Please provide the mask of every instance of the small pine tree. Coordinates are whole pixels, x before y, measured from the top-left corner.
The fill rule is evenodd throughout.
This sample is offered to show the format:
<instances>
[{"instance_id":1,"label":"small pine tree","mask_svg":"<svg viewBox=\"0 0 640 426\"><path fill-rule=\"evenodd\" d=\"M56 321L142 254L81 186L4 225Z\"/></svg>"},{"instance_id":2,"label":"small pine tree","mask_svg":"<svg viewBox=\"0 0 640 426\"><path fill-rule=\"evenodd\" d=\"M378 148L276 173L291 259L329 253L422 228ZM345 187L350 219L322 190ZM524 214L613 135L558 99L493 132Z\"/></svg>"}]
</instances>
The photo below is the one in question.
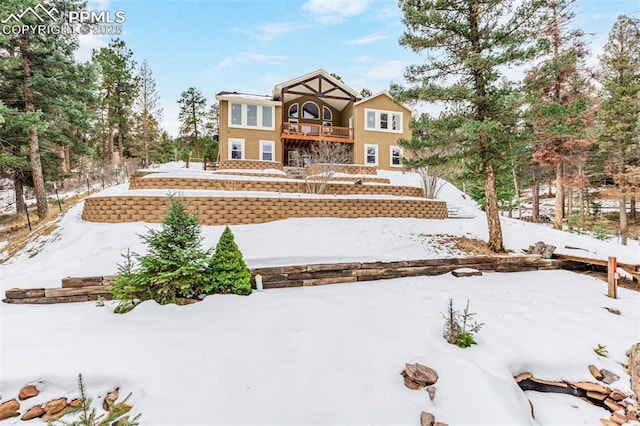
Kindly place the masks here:
<instances>
[{"instance_id":1,"label":"small pine tree","mask_svg":"<svg viewBox=\"0 0 640 426\"><path fill-rule=\"evenodd\" d=\"M177 298L190 298L204 292L204 288L209 280L205 273L207 269L210 253L201 249L200 228L197 215L189 214L186 209L186 204L169 195L170 206L163 220L161 231L151 230L141 237L149 249L146 255L134 255L139 264L134 271L129 254L124 255L126 262L120 268L112 289L114 297L123 301L144 300L152 299L161 304L175 303Z\"/></svg>"},{"instance_id":2,"label":"small pine tree","mask_svg":"<svg viewBox=\"0 0 640 426\"><path fill-rule=\"evenodd\" d=\"M235 243L233 234L228 225L223 232L216 247L215 252L211 259L207 275L211 277L211 281L207 289L207 293L229 293L241 295L249 295L252 291L250 281L251 276L241 253L236 243Z\"/></svg>"}]
</instances>

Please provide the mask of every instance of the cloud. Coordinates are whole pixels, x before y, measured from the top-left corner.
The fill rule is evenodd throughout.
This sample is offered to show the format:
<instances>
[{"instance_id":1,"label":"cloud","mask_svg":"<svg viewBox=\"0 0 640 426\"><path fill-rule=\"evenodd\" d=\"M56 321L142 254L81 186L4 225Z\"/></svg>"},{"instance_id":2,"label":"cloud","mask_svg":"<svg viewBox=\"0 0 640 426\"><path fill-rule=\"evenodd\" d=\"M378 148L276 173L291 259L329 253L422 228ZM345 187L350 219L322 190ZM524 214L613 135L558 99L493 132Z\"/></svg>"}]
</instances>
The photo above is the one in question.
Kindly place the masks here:
<instances>
[{"instance_id":1,"label":"cloud","mask_svg":"<svg viewBox=\"0 0 640 426\"><path fill-rule=\"evenodd\" d=\"M250 61L265 63L270 64L280 64L286 61L289 57L282 55L270 55L255 53L241 53L241 54L224 58L216 65L216 69L222 69L234 64L244 63Z\"/></svg>"},{"instance_id":2,"label":"cloud","mask_svg":"<svg viewBox=\"0 0 640 426\"><path fill-rule=\"evenodd\" d=\"M388 38L387 34L381 33L370 33L370 34L354 39L348 40L344 43L351 45L362 45L369 44Z\"/></svg>"},{"instance_id":3,"label":"cloud","mask_svg":"<svg viewBox=\"0 0 640 426\"><path fill-rule=\"evenodd\" d=\"M74 55L77 62L86 62L91 60L93 50L96 49L97 50L103 47L107 47L107 41L104 37L91 34L85 35L79 35L79 46Z\"/></svg>"},{"instance_id":4,"label":"cloud","mask_svg":"<svg viewBox=\"0 0 640 426\"><path fill-rule=\"evenodd\" d=\"M366 77L373 79L384 79L388 80L397 79L402 79L405 71L405 69L408 64L407 62L395 60L388 60L368 70L365 74Z\"/></svg>"},{"instance_id":5,"label":"cloud","mask_svg":"<svg viewBox=\"0 0 640 426\"><path fill-rule=\"evenodd\" d=\"M371 0L309 0L301 6L303 10L313 15L316 22L323 25L333 25L342 23L349 18L363 13L371 2Z\"/></svg>"},{"instance_id":6,"label":"cloud","mask_svg":"<svg viewBox=\"0 0 640 426\"><path fill-rule=\"evenodd\" d=\"M88 10L109 10L110 6L110 0L89 0L87 7Z\"/></svg>"},{"instance_id":7,"label":"cloud","mask_svg":"<svg viewBox=\"0 0 640 426\"><path fill-rule=\"evenodd\" d=\"M258 31L257 38L262 40L267 41L273 40L289 33L294 32L297 28L294 26L282 23L267 23L259 26Z\"/></svg>"}]
</instances>

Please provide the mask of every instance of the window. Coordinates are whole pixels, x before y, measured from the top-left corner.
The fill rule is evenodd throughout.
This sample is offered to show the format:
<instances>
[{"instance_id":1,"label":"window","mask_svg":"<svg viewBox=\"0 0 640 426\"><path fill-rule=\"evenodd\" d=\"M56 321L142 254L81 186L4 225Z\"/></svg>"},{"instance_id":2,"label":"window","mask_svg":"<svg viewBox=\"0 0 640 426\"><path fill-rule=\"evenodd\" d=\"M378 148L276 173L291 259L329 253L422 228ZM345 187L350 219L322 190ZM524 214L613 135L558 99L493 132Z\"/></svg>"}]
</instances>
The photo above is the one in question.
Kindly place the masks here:
<instances>
[{"instance_id":1,"label":"window","mask_svg":"<svg viewBox=\"0 0 640 426\"><path fill-rule=\"evenodd\" d=\"M366 124L365 125L366 130L387 132L402 133L402 121L403 113L401 112L386 111L370 109L365 109Z\"/></svg>"},{"instance_id":2,"label":"window","mask_svg":"<svg viewBox=\"0 0 640 426\"><path fill-rule=\"evenodd\" d=\"M317 120L320 118L318 106L313 102L309 101L309 102L304 103L302 107L302 118L305 118Z\"/></svg>"},{"instance_id":3,"label":"window","mask_svg":"<svg viewBox=\"0 0 640 426\"><path fill-rule=\"evenodd\" d=\"M332 121L332 113L329 107L325 106L323 106L323 120L326 121Z\"/></svg>"},{"instance_id":4,"label":"window","mask_svg":"<svg viewBox=\"0 0 640 426\"><path fill-rule=\"evenodd\" d=\"M230 106L231 111L229 121L229 127L255 128L272 130L275 128L274 121L273 106L252 104L231 103Z\"/></svg>"},{"instance_id":5,"label":"window","mask_svg":"<svg viewBox=\"0 0 640 426\"><path fill-rule=\"evenodd\" d=\"M365 144L365 164L368 165L372 165L377 166L378 164L378 145L369 144Z\"/></svg>"},{"instance_id":6,"label":"window","mask_svg":"<svg viewBox=\"0 0 640 426\"><path fill-rule=\"evenodd\" d=\"M260 143L260 159L264 161L274 161L275 143L274 141L270 141L260 140L259 145Z\"/></svg>"},{"instance_id":7,"label":"window","mask_svg":"<svg viewBox=\"0 0 640 426\"><path fill-rule=\"evenodd\" d=\"M244 159L244 139L228 139L229 147L229 159Z\"/></svg>"},{"instance_id":8,"label":"window","mask_svg":"<svg viewBox=\"0 0 640 426\"><path fill-rule=\"evenodd\" d=\"M291 117L297 118L298 116L298 104L296 103L292 104L291 104L288 111L288 116Z\"/></svg>"},{"instance_id":9,"label":"window","mask_svg":"<svg viewBox=\"0 0 640 426\"><path fill-rule=\"evenodd\" d=\"M390 166L393 167L400 167L402 164L401 157L402 159L402 148L401 148L397 146L391 146L390 149Z\"/></svg>"},{"instance_id":10,"label":"window","mask_svg":"<svg viewBox=\"0 0 640 426\"><path fill-rule=\"evenodd\" d=\"M247 126L256 127L257 125L257 112L258 106L256 105L247 105Z\"/></svg>"}]
</instances>

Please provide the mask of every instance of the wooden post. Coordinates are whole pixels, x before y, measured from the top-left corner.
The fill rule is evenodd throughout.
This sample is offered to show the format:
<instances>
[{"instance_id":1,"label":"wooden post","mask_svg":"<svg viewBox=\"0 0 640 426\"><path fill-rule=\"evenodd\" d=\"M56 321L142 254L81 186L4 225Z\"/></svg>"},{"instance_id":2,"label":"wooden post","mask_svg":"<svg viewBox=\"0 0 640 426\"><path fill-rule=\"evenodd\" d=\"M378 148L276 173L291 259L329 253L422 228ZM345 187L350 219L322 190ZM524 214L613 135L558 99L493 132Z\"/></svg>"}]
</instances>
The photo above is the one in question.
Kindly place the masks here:
<instances>
[{"instance_id":1,"label":"wooden post","mask_svg":"<svg viewBox=\"0 0 640 426\"><path fill-rule=\"evenodd\" d=\"M608 273L608 291L607 296L613 298L617 298L617 284L616 277L617 261L616 257L608 257L608 263L607 267Z\"/></svg>"}]
</instances>

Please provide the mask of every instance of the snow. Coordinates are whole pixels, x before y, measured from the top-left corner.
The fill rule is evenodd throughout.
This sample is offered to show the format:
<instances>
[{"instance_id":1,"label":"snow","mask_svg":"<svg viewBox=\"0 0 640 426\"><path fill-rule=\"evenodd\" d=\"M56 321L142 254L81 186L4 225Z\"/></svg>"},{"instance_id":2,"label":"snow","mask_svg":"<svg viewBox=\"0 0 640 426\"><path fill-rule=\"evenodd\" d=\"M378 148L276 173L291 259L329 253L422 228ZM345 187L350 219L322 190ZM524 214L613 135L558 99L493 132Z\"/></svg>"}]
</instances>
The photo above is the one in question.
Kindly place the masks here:
<instances>
[{"instance_id":1,"label":"snow","mask_svg":"<svg viewBox=\"0 0 640 426\"><path fill-rule=\"evenodd\" d=\"M111 313L113 304L97 308L93 302L58 305L0 305L0 401L12 399L24 384L37 383L43 392L34 403L76 394L76 376L82 372L90 394L95 397L118 386L124 396L130 392L135 413L143 413L142 424L159 425L254 424L383 425L417 425L422 410L451 425L565 425L595 424L609 413L571 397L521 392L511 377L525 371L547 380L592 380L587 367L590 363L618 374L622 378L610 386L629 392L629 377L620 364L626 360L625 351L640 338L640 293L619 288L619 299L606 298L606 282L566 271L543 271L524 273L488 273L472 278L455 278L451 274L324 286L268 290L248 296L214 295L195 305L180 307L146 302L124 316ZM404 219L290 219L262 224L231 227L250 267L345 261L381 261L459 256L455 249L435 242L441 234L487 239L485 215L451 185L444 185L440 194L451 206L474 212L474 218L438 220ZM145 252L139 235L160 225L140 223L106 224L81 221L82 202L63 216L56 231L0 266L1 288L57 287L63 276L113 275L124 251ZM530 223L501 218L506 247L516 252L539 240L558 246L557 251L592 257L618 256L619 262L640 263L638 245L624 247ZM461 311L468 301L477 321L484 323L472 348L460 349L442 339L442 315L450 297ZM436 399L432 403L425 392L407 390L399 373L406 362L420 362L437 370ZM213 247L223 230L223 226L204 226L203 247ZM412 180L416 175L387 172L395 185ZM600 357L592 350L599 344L607 346L609 358ZM125 183L99 194L121 193L129 187ZM533 401L537 417L531 420L528 398ZM604 306L620 309L620 316L605 311ZM2 424L21 424L18 417ZM566 244L586 250L565 249Z\"/></svg>"}]
</instances>

